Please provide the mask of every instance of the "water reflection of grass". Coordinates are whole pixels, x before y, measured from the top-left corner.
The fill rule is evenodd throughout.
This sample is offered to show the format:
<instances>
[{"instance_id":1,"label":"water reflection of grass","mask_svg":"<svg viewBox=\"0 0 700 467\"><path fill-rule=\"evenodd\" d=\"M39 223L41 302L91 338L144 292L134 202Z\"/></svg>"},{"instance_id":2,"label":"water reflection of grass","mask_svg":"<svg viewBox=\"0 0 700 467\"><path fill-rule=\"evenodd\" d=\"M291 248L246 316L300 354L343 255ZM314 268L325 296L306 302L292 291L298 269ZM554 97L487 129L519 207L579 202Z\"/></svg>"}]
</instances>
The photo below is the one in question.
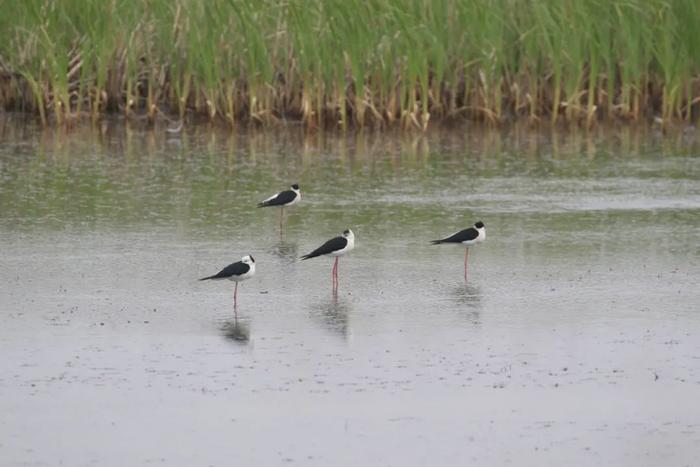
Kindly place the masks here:
<instances>
[{"instance_id":1,"label":"water reflection of grass","mask_svg":"<svg viewBox=\"0 0 700 467\"><path fill-rule=\"evenodd\" d=\"M292 120L302 121L309 127L426 127L429 122L465 119L502 123L519 117L533 121L560 118L589 125L599 118L643 119L653 114L664 118L690 119L697 110L698 87L694 85L700 63L700 44L695 26L700 10L695 0L586 0L575 2L417 1L391 0L367 3L361 0L326 1L214 0L203 2L160 0L126 2L25 0L5 3L0 18L0 105L37 112L43 120L71 121L80 114L96 117L105 112L120 112L134 119L158 120L165 113L182 118L192 114L234 126L242 121L269 124Z\"/></svg>"},{"instance_id":2,"label":"water reflection of grass","mask_svg":"<svg viewBox=\"0 0 700 467\"><path fill-rule=\"evenodd\" d=\"M194 233L206 230L208 235L226 235L227 229L241 235L261 221L273 231L276 218L249 208L266 195L291 183L298 181L309 195L299 207L289 212L286 228L290 233L309 228L309 222L325 225L329 234L352 224L379 225L389 220L429 223L448 206L459 186L464 210L476 208L476 198L485 190L523 191L522 183L532 188L531 196L549 196L560 192L568 179L572 190L584 189L594 180L605 180L610 177L659 177L682 180L700 176L679 158L700 152L697 139L683 131L662 137L651 129L640 128L615 131L548 133L516 126L507 131L484 130L463 132L437 130L407 138L369 132L349 135L305 135L297 131L235 133L199 126L179 134L174 145L172 135L105 122L100 128L78 126L70 132L59 130L36 132L36 128L0 118L0 140L15 142L0 151L0 206L5 223L93 227L101 223L117 226L151 224L178 227ZM423 193L431 193L433 202L419 203ZM447 204L435 207L434 203L442 200Z\"/></svg>"}]
</instances>

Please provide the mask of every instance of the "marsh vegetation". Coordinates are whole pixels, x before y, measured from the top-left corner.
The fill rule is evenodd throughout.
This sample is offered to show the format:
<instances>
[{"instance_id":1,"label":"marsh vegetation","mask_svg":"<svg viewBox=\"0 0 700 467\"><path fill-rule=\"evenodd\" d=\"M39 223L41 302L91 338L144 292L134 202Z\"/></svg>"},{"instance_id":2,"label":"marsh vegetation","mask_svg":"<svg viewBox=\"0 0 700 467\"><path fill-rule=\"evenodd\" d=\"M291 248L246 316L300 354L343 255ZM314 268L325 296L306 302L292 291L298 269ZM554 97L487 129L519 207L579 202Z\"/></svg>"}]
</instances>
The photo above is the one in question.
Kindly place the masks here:
<instances>
[{"instance_id":1,"label":"marsh vegetation","mask_svg":"<svg viewBox=\"0 0 700 467\"><path fill-rule=\"evenodd\" d=\"M435 122L480 121L495 124L516 120L535 122L564 122L589 127L601 121L694 120L700 103L700 36L697 32L700 4L695 0L589 0L574 2L515 0L327 0L212 0L205 2L185 0L152 0L148 1L102 0L0 0L0 108L34 113L45 123L61 123L118 112L130 118L208 120L235 126L252 123L270 125L285 121L302 122L307 128L396 127L424 129Z\"/></svg>"}]
</instances>

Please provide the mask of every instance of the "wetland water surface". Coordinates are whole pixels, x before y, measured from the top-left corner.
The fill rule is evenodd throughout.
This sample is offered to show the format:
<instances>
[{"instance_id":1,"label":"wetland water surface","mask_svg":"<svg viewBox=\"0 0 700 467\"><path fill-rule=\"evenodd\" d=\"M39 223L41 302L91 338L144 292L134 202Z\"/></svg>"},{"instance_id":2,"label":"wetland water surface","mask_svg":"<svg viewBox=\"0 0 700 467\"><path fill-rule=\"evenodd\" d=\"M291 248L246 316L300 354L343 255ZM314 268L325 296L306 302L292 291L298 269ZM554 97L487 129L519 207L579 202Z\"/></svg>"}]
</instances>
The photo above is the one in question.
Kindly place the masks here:
<instances>
[{"instance_id":1,"label":"wetland water surface","mask_svg":"<svg viewBox=\"0 0 700 467\"><path fill-rule=\"evenodd\" d=\"M64 133L6 124L0 127L0 455L3 465L312 465L684 465L696 462L700 440L700 249L700 150L692 133L667 138L657 134L606 133L592 137L510 132L439 133L405 138L383 135L304 137L294 132L235 135L199 127L177 135L112 126ZM350 226L356 234L356 250L341 260L339 296L331 295L330 258L300 262L298 257ZM239 288L237 317L232 310L232 284L196 281L248 253L255 256L258 274ZM462 279L463 249L428 243L478 220L485 221L489 239L471 251L469 283ZM256 202L296 181L302 185L303 202L288 212L283 236L278 231L278 211L255 208Z\"/></svg>"}]
</instances>

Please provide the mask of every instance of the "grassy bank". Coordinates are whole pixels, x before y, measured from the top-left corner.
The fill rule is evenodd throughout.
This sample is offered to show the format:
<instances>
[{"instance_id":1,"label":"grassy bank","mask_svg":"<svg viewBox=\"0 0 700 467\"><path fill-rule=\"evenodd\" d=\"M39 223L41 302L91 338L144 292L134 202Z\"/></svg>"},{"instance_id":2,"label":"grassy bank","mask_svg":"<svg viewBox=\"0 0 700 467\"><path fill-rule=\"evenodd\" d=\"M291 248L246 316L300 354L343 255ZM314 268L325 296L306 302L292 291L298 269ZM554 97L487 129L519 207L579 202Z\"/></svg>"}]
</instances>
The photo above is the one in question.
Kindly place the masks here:
<instances>
[{"instance_id":1,"label":"grassy bank","mask_svg":"<svg viewBox=\"0 0 700 467\"><path fill-rule=\"evenodd\" d=\"M254 122L270 124L283 120L302 120L308 127L398 126L424 128L437 122L468 119L496 123L519 119L564 121L587 126L609 119L647 120L652 118L694 120L700 112L700 35L696 32L700 16L700 0L435 0L59 0L0 0L0 108L36 112L44 122L64 122L86 117L98 118L106 112L122 112L133 118L179 118L200 116L232 125Z\"/></svg>"}]
</instances>

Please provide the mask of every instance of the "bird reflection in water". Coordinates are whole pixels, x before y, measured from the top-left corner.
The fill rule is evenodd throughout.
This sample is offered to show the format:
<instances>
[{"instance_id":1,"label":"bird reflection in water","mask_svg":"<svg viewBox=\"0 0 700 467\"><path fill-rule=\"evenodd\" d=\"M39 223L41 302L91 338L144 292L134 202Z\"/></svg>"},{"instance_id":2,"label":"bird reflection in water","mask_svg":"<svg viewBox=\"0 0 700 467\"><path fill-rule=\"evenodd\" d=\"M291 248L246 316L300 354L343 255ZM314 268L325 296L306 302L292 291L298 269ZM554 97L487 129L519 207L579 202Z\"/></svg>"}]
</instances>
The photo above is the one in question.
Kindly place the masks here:
<instances>
[{"instance_id":1,"label":"bird reflection in water","mask_svg":"<svg viewBox=\"0 0 700 467\"><path fill-rule=\"evenodd\" d=\"M291 263L295 262L299 255L298 245L297 243L287 242L281 239L278 243L269 248L269 252L273 255L279 258L287 263Z\"/></svg>"},{"instance_id":2,"label":"bird reflection in water","mask_svg":"<svg viewBox=\"0 0 700 467\"><path fill-rule=\"evenodd\" d=\"M316 303L311 306L311 316L322 324L329 331L341 337L346 340L350 337L349 319L349 314L351 310L350 304L346 297L338 297L337 291L332 294L331 299L325 299Z\"/></svg>"},{"instance_id":3,"label":"bird reflection in water","mask_svg":"<svg viewBox=\"0 0 700 467\"><path fill-rule=\"evenodd\" d=\"M241 320L240 321L236 314L233 321L227 321L223 322L220 328L223 336L227 339L235 342L239 344L248 344L250 337L250 328L248 324Z\"/></svg>"},{"instance_id":4,"label":"bird reflection in water","mask_svg":"<svg viewBox=\"0 0 700 467\"><path fill-rule=\"evenodd\" d=\"M480 313L482 305L481 301L482 297L481 289L479 286L468 283L461 283L456 285L452 291L452 295L457 304L464 307L470 320L475 324L480 324Z\"/></svg>"}]
</instances>

